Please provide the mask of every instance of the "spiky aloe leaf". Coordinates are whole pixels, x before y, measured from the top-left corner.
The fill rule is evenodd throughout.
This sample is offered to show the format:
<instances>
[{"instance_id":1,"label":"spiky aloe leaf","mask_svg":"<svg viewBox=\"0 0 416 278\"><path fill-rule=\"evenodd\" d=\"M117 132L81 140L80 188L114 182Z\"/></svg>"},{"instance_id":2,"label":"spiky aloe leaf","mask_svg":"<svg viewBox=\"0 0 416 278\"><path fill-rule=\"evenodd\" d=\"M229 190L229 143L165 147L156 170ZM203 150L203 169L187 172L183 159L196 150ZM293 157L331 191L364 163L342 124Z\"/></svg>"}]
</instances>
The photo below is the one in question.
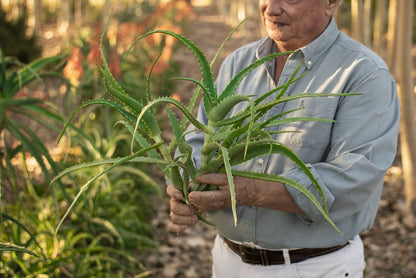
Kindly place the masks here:
<instances>
[{"instance_id":1,"label":"spiky aloe leaf","mask_svg":"<svg viewBox=\"0 0 416 278\"><path fill-rule=\"evenodd\" d=\"M42 58L37 60L30 64L25 66L17 72L17 75L10 78L5 82L9 83L11 86L11 88L5 92L4 91L6 97L11 97L15 95L20 89L35 79L40 80L40 71L48 65L56 62L62 60L62 56L51 56L53 57Z\"/></svg>"},{"instance_id":2,"label":"spiky aloe leaf","mask_svg":"<svg viewBox=\"0 0 416 278\"><path fill-rule=\"evenodd\" d=\"M143 107L142 111L138 117L136 123L136 129L142 118L145 114L148 109L154 105L161 103L164 103L171 104L177 107L182 112L183 112L184 116L188 118L195 127L206 133L211 133L211 131L204 125L197 120L187 109L182 103L170 97L163 97L156 99L147 104L145 107Z\"/></svg>"},{"instance_id":3,"label":"spiky aloe leaf","mask_svg":"<svg viewBox=\"0 0 416 278\"><path fill-rule=\"evenodd\" d=\"M30 238L27 242L26 246L23 247L23 249L27 247L29 243L33 241L36 245L41 251L41 254L44 259L46 259L43 248L42 247L36 239L36 238L32 232L24 225L17 219L10 215L6 213L1 213L1 217L2 221L8 220L12 222L17 225L17 226L28 234ZM39 257L37 254L31 251L26 249L22 250L22 246L17 246L13 244L9 243L4 243L0 244L0 252L4 250L5 251L11 251L22 252ZM20 250L7 250L8 246L10 248L17 248Z\"/></svg>"},{"instance_id":4,"label":"spiky aloe leaf","mask_svg":"<svg viewBox=\"0 0 416 278\"><path fill-rule=\"evenodd\" d=\"M223 159L225 171L226 173L229 186L230 193L231 199L231 207L233 215L234 221L234 225L237 226L236 202L235 189L235 185L233 179L233 175L231 167L229 154L227 149L221 146L220 148Z\"/></svg>"},{"instance_id":5,"label":"spiky aloe leaf","mask_svg":"<svg viewBox=\"0 0 416 278\"><path fill-rule=\"evenodd\" d=\"M242 80L253 70L266 62L275 58L293 53L292 51L288 52L281 52L272 54L262 58L254 62L242 70L232 78L226 87L221 94L218 100L222 100L232 95L235 91Z\"/></svg>"},{"instance_id":6,"label":"spiky aloe leaf","mask_svg":"<svg viewBox=\"0 0 416 278\"><path fill-rule=\"evenodd\" d=\"M116 123L121 124L126 127L129 132L133 137L136 142L143 148L147 148L151 146L151 145L148 140L147 140L139 133L134 133L134 126L130 124L130 122L123 121L119 121ZM158 159L162 159L162 158L156 150L150 150L147 154L149 157Z\"/></svg>"},{"instance_id":7,"label":"spiky aloe leaf","mask_svg":"<svg viewBox=\"0 0 416 278\"><path fill-rule=\"evenodd\" d=\"M59 142L63 135L75 116L83 109L88 106L93 105L103 105L108 106L115 109L125 118L131 122L135 122L135 116L133 115L118 104L112 101L106 100L101 100L95 99L97 100L90 100L83 103L76 107L71 114L64 127L59 137L58 142Z\"/></svg>"},{"instance_id":8,"label":"spiky aloe leaf","mask_svg":"<svg viewBox=\"0 0 416 278\"><path fill-rule=\"evenodd\" d=\"M265 124L261 124L261 126L265 128L273 126L276 126L289 123L300 122L306 122L310 121L317 122L330 122L334 123L337 121L330 119L319 118L307 117L294 117L292 118L287 118L270 121L269 121Z\"/></svg>"},{"instance_id":9,"label":"spiky aloe leaf","mask_svg":"<svg viewBox=\"0 0 416 278\"><path fill-rule=\"evenodd\" d=\"M207 116L210 121L214 122L214 123L224 119L234 106L241 102L245 101L250 102L250 98L248 96L242 95L232 95L222 100L214 107L212 109L208 114Z\"/></svg>"},{"instance_id":10,"label":"spiky aloe leaf","mask_svg":"<svg viewBox=\"0 0 416 278\"><path fill-rule=\"evenodd\" d=\"M20 141L22 145L36 160L44 173L47 180L51 179L49 171L43 159L45 157L54 170L57 170L55 163L49 154L47 150L41 140L31 130L26 127L28 126L22 126L21 124L10 119L5 123L5 128L19 141Z\"/></svg>"},{"instance_id":11,"label":"spiky aloe leaf","mask_svg":"<svg viewBox=\"0 0 416 278\"><path fill-rule=\"evenodd\" d=\"M202 80L203 85L204 83L203 97L205 109L208 113L217 102L217 94L212 73L211 68L205 56L199 48L195 44L185 37L181 35L171 31L165 30L154 30L156 31L151 31L139 36L136 40L131 46L127 52L127 55L131 49L137 42L143 38L153 34L159 33L168 35L174 37L189 49L190 49L196 58L199 64L201 70Z\"/></svg>"},{"instance_id":12,"label":"spiky aloe leaf","mask_svg":"<svg viewBox=\"0 0 416 278\"><path fill-rule=\"evenodd\" d=\"M316 93L302 93L288 96L275 100L268 102L264 104L256 105L256 111L255 109L256 116L256 120L266 113L268 111L278 104L290 101L296 99L314 97L340 97L347 96L362 95L359 93L342 93L338 94ZM244 110L229 118L216 122L216 126L224 126L242 122L243 121L252 115L252 112L248 110Z\"/></svg>"},{"instance_id":13,"label":"spiky aloe leaf","mask_svg":"<svg viewBox=\"0 0 416 278\"><path fill-rule=\"evenodd\" d=\"M322 205L318 202L313 194L308 191L305 187L298 183L292 180L279 176L267 174L250 172L233 170L232 173L233 175L243 177L262 180L282 183L290 186L301 192L303 194L313 203L324 217L336 231L342 235L343 234L338 228L332 220L331 220L327 209L322 208Z\"/></svg>"},{"instance_id":14,"label":"spiky aloe leaf","mask_svg":"<svg viewBox=\"0 0 416 278\"><path fill-rule=\"evenodd\" d=\"M295 77L300 69L302 64L303 64L304 60L304 58L298 65L297 67L292 74L288 81L284 84L282 89L280 93L275 97L275 99L279 99L280 98L284 95L291 84L292 84ZM305 75L303 73L303 75L301 77Z\"/></svg>"},{"instance_id":15,"label":"spiky aloe leaf","mask_svg":"<svg viewBox=\"0 0 416 278\"><path fill-rule=\"evenodd\" d=\"M274 140L258 140L249 142L248 146L244 143L238 144L230 147L228 151L231 165L237 165L249 160L257 157L262 155L279 154L284 156L290 159L306 174L313 184L319 193L321 198L323 201L325 210L328 210L326 206L325 199L322 189L317 181L309 169L306 165L294 152L284 145ZM200 169L200 173L214 172L219 171L224 171L223 158L220 156L210 162L204 167ZM247 147L247 151L245 154L244 151Z\"/></svg>"},{"instance_id":16,"label":"spiky aloe leaf","mask_svg":"<svg viewBox=\"0 0 416 278\"><path fill-rule=\"evenodd\" d=\"M110 158L108 159L107 159L79 164L69 167L62 171L52 179L51 184L55 183L58 180L62 178L62 177L75 171L83 170L88 168L117 163L120 161L120 158ZM131 159L128 162L135 163L165 164L164 160L147 157L136 157ZM146 148L149 152L152 148ZM157 148L157 145L154 145L153 148Z\"/></svg>"},{"instance_id":17,"label":"spiky aloe leaf","mask_svg":"<svg viewBox=\"0 0 416 278\"><path fill-rule=\"evenodd\" d=\"M114 168L118 166L132 161L132 160L140 157L147 153L150 150L152 150L158 147L162 144L164 144L162 142L158 142L157 144L151 146L151 147L140 150L135 153L128 156L116 159L116 161L110 166L101 172L97 174L86 183L82 185L80 190L77 194L72 202L63 216L60 220L55 231L55 233L57 233L65 220L73 208L74 206L85 190L87 190L90 185L99 178L107 173ZM56 180L58 179L53 179Z\"/></svg>"},{"instance_id":18,"label":"spiky aloe leaf","mask_svg":"<svg viewBox=\"0 0 416 278\"><path fill-rule=\"evenodd\" d=\"M27 248L10 243L0 243L0 252L17 252L24 253L37 257L39 257L39 255L38 255L32 251L28 250Z\"/></svg>"},{"instance_id":19,"label":"spiky aloe leaf","mask_svg":"<svg viewBox=\"0 0 416 278\"><path fill-rule=\"evenodd\" d=\"M35 98L7 98L5 99L0 99L0 106L4 107L7 106L20 106L34 104L38 104L43 102L42 100Z\"/></svg>"}]
</instances>

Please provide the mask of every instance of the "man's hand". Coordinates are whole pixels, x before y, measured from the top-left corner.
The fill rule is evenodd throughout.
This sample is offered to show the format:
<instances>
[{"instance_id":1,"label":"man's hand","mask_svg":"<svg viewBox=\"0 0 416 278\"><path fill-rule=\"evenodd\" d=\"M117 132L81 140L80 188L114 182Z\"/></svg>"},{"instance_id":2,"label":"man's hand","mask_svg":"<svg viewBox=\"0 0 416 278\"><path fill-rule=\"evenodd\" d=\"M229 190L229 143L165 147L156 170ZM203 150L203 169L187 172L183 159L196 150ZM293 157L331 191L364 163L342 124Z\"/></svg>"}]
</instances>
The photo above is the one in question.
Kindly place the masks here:
<instances>
[{"instance_id":1,"label":"man's hand","mask_svg":"<svg viewBox=\"0 0 416 278\"><path fill-rule=\"evenodd\" d=\"M218 210L227 208L231 208L231 196L228 181L226 174L220 173L211 173L209 174L205 174L198 177L198 182L202 184L207 184L217 186L218 190L204 191L203 192L195 191L190 193L189 198L190 202L202 212L207 211ZM257 195L252 191L255 189L255 185L252 179L250 179L239 177L234 177L235 191L237 206L251 206L255 205L255 200Z\"/></svg>"},{"instance_id":2,"label":"man's hand","mask_svg":"<svg viewBox=\"0 0 416 278\"><path fill-rule=\"evenodd\" d=\"M182 193L172 185L168 185L167 192L170 197L171 219L169 226L169 230L175 232L183 232L189 227L198 223L197 211L202 212L231 208L231 196L228 181L226 174L220 173L211 173L198 176L198 182L202 184L207 184L217 186L218 190L202 191L192 191L189 195L190 206L183 203L182 198ZM296 204L283 184L275 182L259 180L241 177L234 177L236 204L238 206L256 206L293 213L298 213L303 214L303 212Z\"/></svg>"},{"instance_id":3,"label":"man's hand","mask_svg":"<svg viewBox=\"0 0 416 278\"><path fill-rule=\"evenodd\" d=\"M171 221L169 224L168 229L172 232L180 233L185 231L189 227L196 224L198 222L198 218L196 215L197 210L195 207L187 205L182 201L182 193L171 184L167 188L167 193L170 197L170 215Z\"/></svg>"},{"instance_id":4,"label":"man's hand","mask_svg":"<svg viewBox=\"0 0 416 278\"><path fill-rule=\"evenodd\" d=\"M285 187L282 183L239 177L237 176L233 179L235 187L236 206L254 206L294 213L298 213L303 214L303 212L297 205ZM191 204L201 212L231 208L231 195L226 174L222 173L211 173L198 176L198 182L202 184L208 184L217 186L218 190L199 192L195 191L190 193L189 198Z\"/></svg>"}]
</instances>

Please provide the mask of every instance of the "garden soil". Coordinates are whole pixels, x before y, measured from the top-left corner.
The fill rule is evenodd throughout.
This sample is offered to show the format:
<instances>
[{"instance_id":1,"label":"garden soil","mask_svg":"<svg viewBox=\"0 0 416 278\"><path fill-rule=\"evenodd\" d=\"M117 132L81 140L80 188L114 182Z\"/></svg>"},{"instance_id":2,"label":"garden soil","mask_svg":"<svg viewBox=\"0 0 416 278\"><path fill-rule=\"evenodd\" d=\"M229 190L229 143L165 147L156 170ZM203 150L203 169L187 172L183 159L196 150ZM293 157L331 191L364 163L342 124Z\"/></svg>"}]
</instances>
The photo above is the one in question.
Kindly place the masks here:
<instances>
[{"instance_id":1,"label":"garden soil","mask_svg":"<svg viewBox=\"0 0 416 278\"><path fill-rule=\"evenodd\" d=\"M388 172L378 214L373 227L370 231L361 234L365 247L365 254L367 265L365 272L365 278L416 278L416 226L414 218L407 216L404 210L404 192L399 153L396 161ZM157 252L146 256L143 262L152 273L149 277L166 278L206 278L211 277L211 250L215 233L215 228L200 223L181 234L169 233L166 228L169 221L168 197L154 222L155 232L154 236L160 243ZM213 58L219 46L232 29L231 25L210 6L194 6L195 16L189 24L185 31L185 35L199 47L201 48L209 60ZM257 18L248 20L242 28L234 34L224 49L213 69L214 77L218 72L220 62L233 50L247 43L260 38L260 27ZM181 76L200 78L199 67L190 51L184 47L179 47L176 52L175 59L181 70ZM176 93L186 104L195 88L191 82L179 81Z\"/></svg>"}]
</instances>

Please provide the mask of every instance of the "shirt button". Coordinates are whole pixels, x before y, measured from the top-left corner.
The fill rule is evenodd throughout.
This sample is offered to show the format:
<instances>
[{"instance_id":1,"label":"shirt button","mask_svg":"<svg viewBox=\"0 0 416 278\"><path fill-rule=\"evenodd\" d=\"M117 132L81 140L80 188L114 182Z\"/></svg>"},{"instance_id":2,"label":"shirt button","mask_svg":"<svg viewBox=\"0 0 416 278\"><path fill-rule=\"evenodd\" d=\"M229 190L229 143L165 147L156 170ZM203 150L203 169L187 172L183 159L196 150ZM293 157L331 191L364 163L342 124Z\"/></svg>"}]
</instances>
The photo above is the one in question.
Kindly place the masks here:
<instances>
[{"instance_id":1,"label":"shirt button","mask_svg":"<svg viewBox=\"0 0 416 278\"><path fill-rule=\"evenodd\" d=\"M264 161L263 159L259 159L258 162L259 165L261 165L265 162Z\"/></svg>"},{"instance_id":2,"label":"shirt button","mask_svg":"<svg viewBox=\"0 0 416 278\"><path fill-rule=\"evenodd\" d=\"M310 67L312 65L312 61L310 60L308 60L307 63Z\"/></svg>"}]
</instances>

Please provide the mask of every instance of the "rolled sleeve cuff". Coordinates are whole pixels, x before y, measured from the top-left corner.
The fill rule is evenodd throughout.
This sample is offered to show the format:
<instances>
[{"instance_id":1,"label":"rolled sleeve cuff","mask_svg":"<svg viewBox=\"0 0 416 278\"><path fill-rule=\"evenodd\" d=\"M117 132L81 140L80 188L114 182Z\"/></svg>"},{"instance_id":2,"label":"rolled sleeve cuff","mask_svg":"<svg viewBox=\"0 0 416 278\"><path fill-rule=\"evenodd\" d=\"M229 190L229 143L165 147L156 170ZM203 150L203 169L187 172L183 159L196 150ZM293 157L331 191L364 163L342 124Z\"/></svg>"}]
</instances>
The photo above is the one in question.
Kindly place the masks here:
<instances>
[{"instance_id":1,"label":"rolled sleeve cuff","mask_svg":"<svg viewBox=\"0 0 416 278\"><path fill-rule=\"evenodd\" d=\"M327 221L320 211L310 199L300 191L296 189L291 186L286 184L285 186L292 197L301 210L306 214L304 215L298 215L302 220L311 224L318 225L322 223ZM322 203L321 196L316 188L308 177L301 169L297 168L293 168L281 175L284 177L294 181L304 186L316 199L321 205ZM330 209L333 203L335 198L329 190L316 171L308 166L317 180L323 192L328 209Z\"/></svg>"}]
</instances>

